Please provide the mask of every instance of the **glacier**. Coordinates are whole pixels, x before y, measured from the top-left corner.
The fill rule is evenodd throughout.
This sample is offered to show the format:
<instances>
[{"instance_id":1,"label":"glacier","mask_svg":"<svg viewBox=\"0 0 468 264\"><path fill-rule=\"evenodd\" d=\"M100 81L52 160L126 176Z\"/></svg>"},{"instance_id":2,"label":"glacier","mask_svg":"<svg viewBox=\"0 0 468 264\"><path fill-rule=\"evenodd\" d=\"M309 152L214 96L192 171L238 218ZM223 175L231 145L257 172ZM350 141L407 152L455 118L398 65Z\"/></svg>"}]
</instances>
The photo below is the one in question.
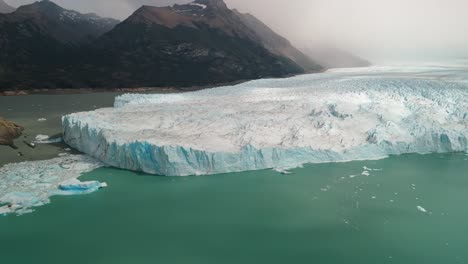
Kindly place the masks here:
<instances>
[{"instance_id":1,"label":"glacier","mask_svg":"<svg viewBox=\"0 0 468 264\"><path fill-rule=\"evenodd\" d=\"M74 195L90 193L108 185L95 181L82 182L76 179L84 173L89 172L103 166L102 163L86 155L65 155L60 157L48 160L40 161L29 161L25 162L8 164L0 168L1 181L0 182L0 215L12 214L16 214L20 215L32 212L34 207L41 206L50 203L50 197L56 195Z\"/></svg>"},{"instance_id":2,"label":"glacier","mask_svg":"<svg viewBox=\"0 0 468 264\"><path fill-rule=\"evenodd\" d=\"M114 167L160 175L174 176L202 175L274 168L291 168L306 163L339 162L355 160L376 159L407 153L429 153L468 152L468 67L464 65L428 66L393 66L330 70L324 73L303 75L282 79L262 79L236 85L178 94L126 94L115 98L114 107L67 115L62 118L64 141L72 147Z\"/></svg>"}]
</instances>

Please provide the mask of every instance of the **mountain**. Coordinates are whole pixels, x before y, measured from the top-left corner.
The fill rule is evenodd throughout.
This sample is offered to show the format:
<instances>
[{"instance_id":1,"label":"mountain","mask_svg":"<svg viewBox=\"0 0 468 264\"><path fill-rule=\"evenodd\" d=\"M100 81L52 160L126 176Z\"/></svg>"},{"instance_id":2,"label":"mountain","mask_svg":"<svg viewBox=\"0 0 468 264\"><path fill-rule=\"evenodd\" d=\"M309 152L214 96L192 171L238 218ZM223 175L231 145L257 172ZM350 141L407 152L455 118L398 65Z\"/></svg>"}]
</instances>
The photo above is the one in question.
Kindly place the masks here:
<instances>
[{"instance_id":1,"label":"mountain","mask_svg":"<svg viewBox=\"0 0 468 264\"><path fill-rule=\"evenodd\" d=\"M15 9L15 8L9 5L2 0L0 0L0 14L6 13L10 13L16 10Z\"/></svg>"},{"instance_id":2,"label":"mountain","mask_svg":"<svg viewBox=\"0 0 468 264\"><path fill-rule=\"evenodd\" d=\"M38 87L60 87L68 84L60 79L63 71L77 54L81 46L89 44L98 37L116 25L119 21L112 19L102 18L94 14L82 14L75 11L64 9L50 1L42 1L19 7L13 14L0 14L0 87L5 89Z\"/></svg>"},{"instance_id":3,"label":"mountain","mask_svg":"<svg viewBox=\"0 0 468 264\"><path fill-rule=\"evenodd\" d=\"M270 28L256 17L250 14L245 14L238 12L236 9L235 11L242 21L254 31L260 39L261 43L270 51L275 54L286 57L292 60L306 71L317 71L323 68L319 65L309 57L296 48L285 38L279 35Z\"/></svg>"},{"instance_id":4,"label":"mountain","mask_svg":"<svg viewBox=\"0 0 468 264\"><path fill-rule=\"evenodd\" d=\"M166 7L143 6L134 12L129 18L118 24L116 20L102 18L93 14L82 14L75 11L64 9L50 1L46 0L23 6L10 14L0 15L0 89L63 88L97 88L189 86L211 85L267 77L279 77L322 69L296 49L285 39L275 33L259 20L250 15L244 15L229 9L223 0L197 0L191 3Z\"/></svg>"},{"instance_id":5,"label":"mountain","mask_svg":"<svg viewBox=\"0 0 468 264\"><path fill-rule=\"evenodd\" d=\"M92 86L120 87L157 86L184 86L207 85L250 79L255 79L265 77L277 77L305 72L302 68L289 58L269 51L263 44L256 32L243 23L240 17L226 6L222 0L198 0L188 4L165 7L144 6L134 12L131 16L95 42L90 53L92 58L100 57L99 61L94 61L95 67L81 73L92 79Z\"/></svg>"},{"instance_id":6,"label":"mountain","mask_svg":"<svg viewBox=\"0 0 468 264\"><path fill-rule=\"evenodd\" d=\"M366 67L371 66L371 62L359 57L352 54L342 49L333 46L329 44L316 44L311 47L304 48L304 52L309 56L313 58L321 65L328 69L333 68L343 68L362 67Z\"/></svg>"},{"instance_id":7,"label":"mountain","mask_svg":"<svg viewBox=\"0 0 468 264\"><path fill-rule=\"evenodd\" d=\"M50 1L44 0L45 1L36 2L32 4L19 7L14 13L8 14L0 18L0 23L4 24L7 23L22 27L25 26L29 28L31 34L38 32L42 35L52 38L62 43L69 44L81 44L96 38L106 32L112 29L120 21L113 19L100 17L95 14L82 14L72 10L68 10L61 7ZM18 33L26 33L18 29Z\"/></svg>"}]
</instances>

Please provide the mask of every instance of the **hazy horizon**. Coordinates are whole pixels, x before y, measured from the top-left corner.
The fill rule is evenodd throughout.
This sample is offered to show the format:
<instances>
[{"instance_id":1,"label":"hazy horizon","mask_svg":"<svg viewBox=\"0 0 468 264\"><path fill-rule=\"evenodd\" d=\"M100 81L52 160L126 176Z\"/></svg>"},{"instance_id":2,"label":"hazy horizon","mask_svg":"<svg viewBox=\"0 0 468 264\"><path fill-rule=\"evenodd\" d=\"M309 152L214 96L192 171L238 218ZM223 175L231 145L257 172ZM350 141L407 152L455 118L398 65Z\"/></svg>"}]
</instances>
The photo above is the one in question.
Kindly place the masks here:
<instances>
[{"instance_id":1,"label":"hazy horizon","mask_svg":"<svg viewBox=\"0 0 468 264\"><path fill-rule=\"evenodd\" d=\"M429 61L468 57L468 17L464 14L468 8L468 0L357 0L352 1L340 0L290 0L287 5L281 1L257 0L224 0L231 8L235 8L242 12L251 13L263 21L278 33L286 37L299 48L312 47L323 44L336 46L376 63L391 63L418 61ZM190 0L112 0L53 0L58 4L66 8L84 12L94 12L104 16L117 18L123 20L143 4L161 6L190 2ZM10 4L16 6L33 2L33 0L4 0Z\"/></svg>"}]
</instances>

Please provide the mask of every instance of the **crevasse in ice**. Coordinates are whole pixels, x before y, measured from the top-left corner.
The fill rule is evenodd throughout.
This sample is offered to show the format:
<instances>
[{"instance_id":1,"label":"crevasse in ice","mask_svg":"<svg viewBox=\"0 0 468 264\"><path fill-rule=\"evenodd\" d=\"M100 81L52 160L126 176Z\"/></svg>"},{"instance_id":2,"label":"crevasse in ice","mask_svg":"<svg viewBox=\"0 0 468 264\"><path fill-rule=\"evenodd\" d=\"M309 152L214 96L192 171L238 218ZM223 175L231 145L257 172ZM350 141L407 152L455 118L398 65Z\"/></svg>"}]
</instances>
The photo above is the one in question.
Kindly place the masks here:
<instances>
[{"instance_id":1,"label":"crevasse in ice","mask_svg":"<svg viewBox=\"0 0 468 264\"><path fill-rule=\"evenodd\" d=\"M236 85L180 94L128 94L116 98L114 107L89 112L77 113L63 117L64 140L71 146L112 166L160 175L179 176L222 173L271 168L288 168L304 163L335 162L362 159L374 159L406 153L433 153L468 151L468 68L463 66L427 66L423 67L379 67L332 70L324 73L298 76L284 79L264 79Z\"/></svg>"}]
</instances>

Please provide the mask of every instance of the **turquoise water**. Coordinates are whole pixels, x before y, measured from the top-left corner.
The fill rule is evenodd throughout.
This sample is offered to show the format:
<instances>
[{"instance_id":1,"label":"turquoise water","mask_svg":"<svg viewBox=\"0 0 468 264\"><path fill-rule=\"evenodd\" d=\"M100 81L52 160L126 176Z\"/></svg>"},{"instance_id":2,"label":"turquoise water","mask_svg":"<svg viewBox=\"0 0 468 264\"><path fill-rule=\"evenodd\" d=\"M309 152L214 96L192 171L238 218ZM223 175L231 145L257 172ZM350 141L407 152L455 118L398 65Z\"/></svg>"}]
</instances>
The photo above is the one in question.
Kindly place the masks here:
<instances>
[{"instance_id":1,"label":"turquoise water","mask_svg":"<svg viewBox=\"0 0 468 264\"><path fill-rule=\"evenodd\" d=\"M161 263L167 264L190 263L269 263L420 263L431 264L468 263L468 209L468 156L461 154L446 155L406 155L378 161L364 161L336 164L316 164L293 170L292 175L283 175L271 170L210 176L177 178L159 177L108 168L99 169L80 178L106 181L110 187L93 194L82 196L54 197L51 204L38 208L34 213L18 217L12 216L0 217L0 263L16 264L25 263L100 263L118 264ZM364 166L383 170L370 171L370 176L361 175ZM425 209L426 213L418 210L418 205Z\"/></svg>"}]
</instances>

